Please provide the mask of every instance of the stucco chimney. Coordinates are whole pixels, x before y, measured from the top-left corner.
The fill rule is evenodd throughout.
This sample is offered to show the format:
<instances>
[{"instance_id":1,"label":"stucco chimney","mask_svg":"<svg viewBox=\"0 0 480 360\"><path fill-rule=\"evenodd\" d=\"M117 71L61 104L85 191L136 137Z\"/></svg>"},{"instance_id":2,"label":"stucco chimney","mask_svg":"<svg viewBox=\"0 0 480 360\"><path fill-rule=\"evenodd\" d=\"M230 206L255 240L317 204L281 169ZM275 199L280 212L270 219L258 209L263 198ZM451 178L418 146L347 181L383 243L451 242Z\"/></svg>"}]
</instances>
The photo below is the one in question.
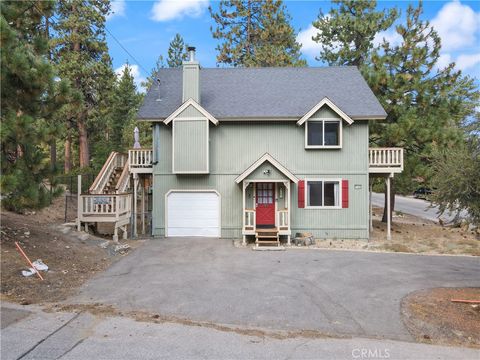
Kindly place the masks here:
<instances>
[{"instance_id":1,"label":"stucco chimney","mask_svg":"<svg viewBox=\"0 0 480 360\"><path fill-rule=\"evenodd\" d=\"M185 102L191 98L200 104L200 95L199 72L200 68L199 63L195 59L195 47L188 47L189 56L188 60L183 62L183 97L182 101Z\"/></svg>"}]
</instances>

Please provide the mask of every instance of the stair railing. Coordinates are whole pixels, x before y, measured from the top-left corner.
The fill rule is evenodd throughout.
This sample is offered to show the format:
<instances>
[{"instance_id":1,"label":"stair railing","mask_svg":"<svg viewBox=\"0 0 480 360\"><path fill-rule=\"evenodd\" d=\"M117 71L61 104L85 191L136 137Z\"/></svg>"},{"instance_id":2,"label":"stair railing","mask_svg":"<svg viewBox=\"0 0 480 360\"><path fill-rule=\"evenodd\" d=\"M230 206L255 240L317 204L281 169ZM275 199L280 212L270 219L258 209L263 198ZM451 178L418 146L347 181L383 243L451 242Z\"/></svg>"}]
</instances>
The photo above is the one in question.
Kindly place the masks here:
<instances>
[{"instance_id":1,"label":"stair railing","mask_svg":"<svg viewBox=\"0 0 480 360\"><path fill-rule=\"evenodd\" d=\"M128 187L130 175L129 171L129 167L126 163L123 168L123 170L116 185L115 189L117 194L120 193L126 192L127 187Z\"/></svg>"},{"instance_id":2,"label":"stair railing","mask_svg":"<svg viewBox=\"0 0 480 360\"><path fill-rule=\"evenodd\" d=\"M102 193L102 192L116 167L124 167L126 160L126 155L116 152L112 152L107 159L101 170L95 179L92 185L89 189L89 193L96 194Z\"/></svg>"}]
</instances>

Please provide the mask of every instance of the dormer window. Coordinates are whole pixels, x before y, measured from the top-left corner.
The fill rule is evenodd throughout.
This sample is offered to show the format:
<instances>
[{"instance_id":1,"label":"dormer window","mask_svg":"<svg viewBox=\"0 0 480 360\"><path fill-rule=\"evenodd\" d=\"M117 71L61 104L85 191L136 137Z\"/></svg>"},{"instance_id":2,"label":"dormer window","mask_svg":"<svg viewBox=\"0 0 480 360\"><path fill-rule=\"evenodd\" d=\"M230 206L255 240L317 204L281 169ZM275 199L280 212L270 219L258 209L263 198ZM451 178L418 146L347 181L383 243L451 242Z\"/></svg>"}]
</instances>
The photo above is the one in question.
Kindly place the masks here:
<instances>
[{"instance_id":1,"label":"dormer window","mask_svg":"<svg viewBox=\"0 0 480 360\"><path fill-rule=\"evenodd\" d=\"M310 119L306 121L305 132L305 138L306 142L305 147L310 149L323 148L341 148L342 144L342 119Z\"/></svg>"}]
</instances>

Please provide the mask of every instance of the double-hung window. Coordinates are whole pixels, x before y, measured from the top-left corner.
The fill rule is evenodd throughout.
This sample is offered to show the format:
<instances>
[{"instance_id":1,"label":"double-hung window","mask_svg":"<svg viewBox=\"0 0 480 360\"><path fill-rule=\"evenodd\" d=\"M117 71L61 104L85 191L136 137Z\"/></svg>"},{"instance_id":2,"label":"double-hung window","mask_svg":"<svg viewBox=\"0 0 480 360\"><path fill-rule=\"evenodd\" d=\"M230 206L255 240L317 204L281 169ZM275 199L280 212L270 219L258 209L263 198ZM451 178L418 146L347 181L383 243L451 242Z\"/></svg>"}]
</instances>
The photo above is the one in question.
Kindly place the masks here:
<instances>
[{"instance_id":1,"label":"double-hung window","mask_svg":"<svg viewBox=\"0 0 480 360\"><path fill-rule=\"evenodd\" d=\"M322 120L317 120L311 119L306 122L306 148L341 148L341 137L342 125L340 119Z\"/></svg>"},{"instance_id":2,"label":"double-hung window","mask_svg":"<svg viewBox=\"0 0 480 360\"><path fill-rule=\"evenodd\" d=\"M306 207L309 208L341 208L341 179L315 179L313 180L306 180L306 184L305 188L306 194Z\"/></svg>"}]
</instances>

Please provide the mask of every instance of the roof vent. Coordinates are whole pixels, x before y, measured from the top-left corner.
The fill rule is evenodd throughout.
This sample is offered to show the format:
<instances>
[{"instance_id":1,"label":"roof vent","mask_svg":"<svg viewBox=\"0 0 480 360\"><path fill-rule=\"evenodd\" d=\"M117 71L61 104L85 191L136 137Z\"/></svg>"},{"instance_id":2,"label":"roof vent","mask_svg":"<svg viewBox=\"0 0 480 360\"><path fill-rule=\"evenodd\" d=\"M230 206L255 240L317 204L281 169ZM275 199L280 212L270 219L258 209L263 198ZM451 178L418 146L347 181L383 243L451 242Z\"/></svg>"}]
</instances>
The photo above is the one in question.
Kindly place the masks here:
<instances>
[{"instance_id":1,"label":"roof vent","mask_svg":"<svg viewBox=\"0 0 480 360\"><path fill-rule=\"evenodd\" d=\"M196 48L194 47L188 47L187 49L189 53L189 62L194 62L195 60L195 54Z\"/></svg>"}]
</instances>

